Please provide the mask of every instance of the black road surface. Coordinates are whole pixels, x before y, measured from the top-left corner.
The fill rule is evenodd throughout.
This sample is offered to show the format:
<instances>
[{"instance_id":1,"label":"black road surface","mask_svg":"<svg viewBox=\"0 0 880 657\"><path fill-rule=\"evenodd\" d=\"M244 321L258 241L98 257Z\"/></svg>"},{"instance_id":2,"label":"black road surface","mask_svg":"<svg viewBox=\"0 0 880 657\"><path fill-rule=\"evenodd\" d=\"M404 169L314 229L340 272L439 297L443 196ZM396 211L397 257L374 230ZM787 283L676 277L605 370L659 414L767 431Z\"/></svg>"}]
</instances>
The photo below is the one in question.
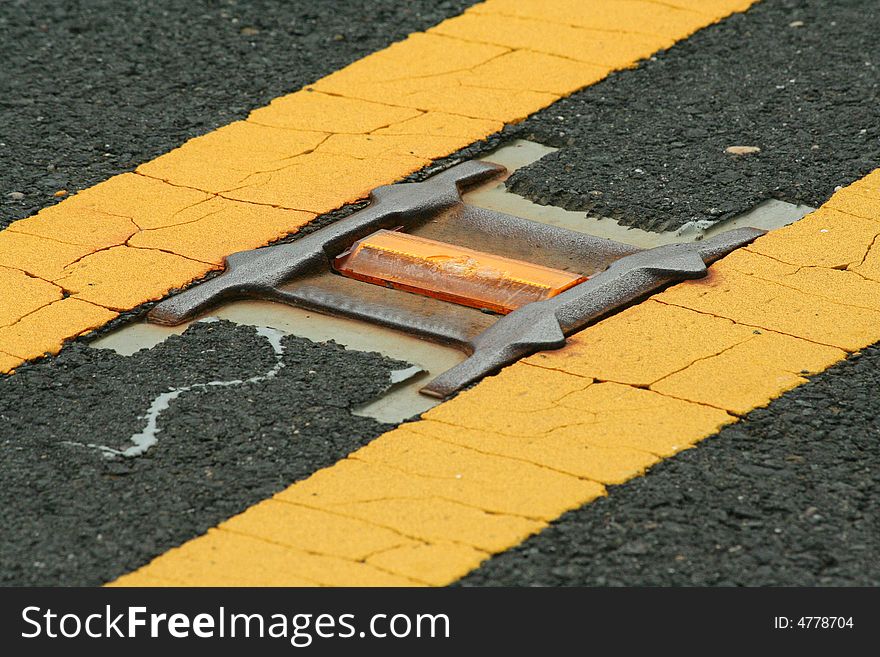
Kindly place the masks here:
<instances>
[{"instance_id":1,"label":"black road surface","mask_svg":"<svg viewBox=\"0 0 880 657\"><path fill-rule=\"evenodd\" d=\"M350 414L353 407L376 397L390 386L390 372L409 365L373 354L349 351L335 344L316 344L304 339L284 338L283 367L265 381L247 382L273 370L279 360L270 342L250 327L216 322L194 324L182 335L128 357L74 343L56 358L22 368L13 376L0 380L0 509L0 585L97 585L119 576L321 468L330 465L388 429L388 425ZM157 443L137 458L110 457L101 447L122 450L134 446L131 437L144 429L151 404L163 392L187 387L158 417ZM207 382L244 380L241 384L204 386Z\"/></svg>"},{"instance_id":2,"label":"black road surface","mask_svg":"<svg viewBox=\"0 0 880 657\"><path fill-rule=\"evenodd\" d=\"M509 182L510 189L538 202L615 217L623 223L651 230L670 230L691 221L717 221L747 210L768 197L817 207L832 194L836 186L849 184L880 164L880 5L872 0L764 0L744 14L736 15L695 35L634 70L625 71L554 105L523 124L522 135L563 149L516 173ZM729 146L757 146L761 153L733 156L725 151Z\"/></svg>"},{"instance_id":3,"label":"black road surface","mask_svg":"<svg viewBox=\"0 0 880 657\"><path fill-rule=\"evenodd\" d=\"M55 358L22 367L0 387L0 584L96 584L113 578L352 451L389 427L351 414L352 407L381 393L398 362L287 338L283 369L266 381L208 388L200 384L265 375L277 362L269 341L247 328L212 322L129 358L73 343ZM880 162L878 83L880 13L874 0L766 0L748 12L702 32L635 69L619 73L504 132L564 147L511 178L514 189L539 201L597 210L649 229L671 228L693 220L718 220L771 196L818 205L838 186L860 177ZM415 31L463 10L472 0L318 2L269 0L134 1L7 0L0 9L0 227L56 201L52 192L85 188L168 150ZM878 490L880 350L875 347L640 478L566 517L521 547L492 559L464 584L872 584L880 583ZM157 394L190 385L158 418L158 443L136 459L108 458L102 448L129 448ZM759 146L761 153L734 157L724 152L727 146Z\"/></svg>"},{"instance_id":4,"label":"black road surface","mask_svg":"<svg viewBox=\"0 0 880 657\"><path fill-rule=\"evenodd\" d=\"M340 1L288 0L3 0L0 9L0 228L59 200L52 195L62 188L74 193L175 148L188 139L239 119L278 96L291 92L405 36L431 26L473 4L475 0L352 0Z\"/></svg>"}]
</instances>

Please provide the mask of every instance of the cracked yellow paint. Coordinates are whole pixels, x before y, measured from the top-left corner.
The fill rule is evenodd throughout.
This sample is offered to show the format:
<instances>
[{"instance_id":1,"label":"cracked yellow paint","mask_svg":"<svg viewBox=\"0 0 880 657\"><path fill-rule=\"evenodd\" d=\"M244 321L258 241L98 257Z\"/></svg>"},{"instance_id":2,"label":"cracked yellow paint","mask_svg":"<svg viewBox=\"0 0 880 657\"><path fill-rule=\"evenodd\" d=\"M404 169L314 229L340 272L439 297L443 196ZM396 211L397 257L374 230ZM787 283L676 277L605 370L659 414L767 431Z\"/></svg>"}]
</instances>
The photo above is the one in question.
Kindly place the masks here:
<instances>
[{"instance_id":1,"label":"cracked yellow paint","mask_svg":"<svg viewBox=\"0 0 880 657\"><path fill-rule=\"evenodd\" d=\"M57 250L56 242L62 242L72 246L88 247L88 253L109 247L122 244L137 231L137 227L129 218L95 210L80 203L78 194L67 198L63 203L43 209L35 215L18 221L10 225L4 232L18 233L40 238L42 248L46 250ZM70 202L72 206L65 205Z\"/></svg>"},{"instance_id":2,"label":"cracked yellow paint","mask_svg":"<svg viewBox=\"0 0 880 657\"><path fill-rule=\"evenodd\" d=\"M238 202L219 197L215 197L206 202L182 211L178 214L179 223L163 228L141 231L128 240L128 245L144 249L153 249L177 254L186 258L220 266L227 255L238 250L256 248L283 237L315 217L314 213L283 209Z\"/></svg>"},{"instance_id":3,"label":"cracked yellow paint","mask_svg":"<svg viewBox=\"0 0 880 657\"><path fill-rule=\"evenodd\" d=\"M621 68L632 66L635 62L652 54L662 45L659 39L651 36L590 30L578 27L501 15L481 14L468 12L456 20L446 21L429 31L464 40L495 44L515 50L528 50L566 58L571 60L610 67Z\"/></svg>"},{"instance_id":4,"label":"cracked yellow paint","mask_svg":"<svg viewBox=\"0 0 880 657\"><path fill-rule=\"evenodd\" d=\"M398 135L450 137L460 137L466 139L470 143L501 130L505 126L502 122L485 119L477 119L438 112L424 112L413 118L373 131L374 135Z\"/></svg>"},{"instance_id":5,"label":"cracked yellow paint","mask_svg":"<svg viewBox=\"0 0 880 657\"><path fill-rule=\"evenodd\" d=\"M880 310L880 283L863 274L859 270L867 266L867 262L841 269L788 264L760 254L747 247L729 255L724 264L733 270L794 289L809 295L820 297L833 302L841 302L863 307L872 310Z\"/></svg>"},{"instance_id":6,"label":"cracked yellow paint","mask_svg":"<svg viewBox=\"0 0 880 657\"><path fill-rule=\"evenodd\" d=\"M197 546L186 544L172 550L153 562L154 571L151 577L172 581L178 585L215 586L307 586L311 585L344 586L376 585L385 586L411 586L420 584L409 578L387 572L371 564L300 550L276 543L222 529L211 529L203 538L203 543Z\"/></svg>"},{"instance_id":7,"label":"cracked yellow paint","mask_svg":"<svg viewBox=\"0 0 880 657\"><path fill-rule=\"evenodd\" d=\"M520 50L507 53L475 67L471 71L458 75L458 82L465 88L469 87L549 93L561 96L568 95L587 85L597 82L608 74L608 67L590 64L546 54Z\"/></svg>"},{"instance_id":8,"label":"cracked yellow paint","mask_svg":"<svg viewBox=\"0 0 880 657\"><path fill-rule=\"evenodd\" d=\"M24 316L15 323L4 327L0 327L0 342L3 346L3 352L17 357L22 361L39 357L47 353L52 354L57 353L62 345L62 336L77 336L94 329L112 320L118 314L105 308L75 298L66 298L52 303Z\"/></svg>"},{"instance_id":9,"label":"cracked yellow paint","mask_svg":"<svg viewBox=\"0 0 880 657\"><path fill-rule=\"evenodd\" d=\"M422 110L462 115L466 117L506 123L515 123L533 112L548 106L561 97L552 93L527 90L512 90L501 88L465 86L460 79L464 74L449 74L432 78L396 80L379 84L366 82L362 83L328 79L320 81L313 86L316 90L331 93L339 93L341 89L347 89L349 93L359 98Z\"/></svg>"},{"instance_id":10,"label":"cracked yellow paint","mask_svg":"<svg viewBox=\"0 0 880 657\"><path fill-rule=\"evenodd\" d=\"M252 111L247 120L262 125L306 131L315 131L331 134L365 134L418 117L421 113L416 110L389 106L383 103L375 103L353 98L317 93L310 90L303 90L298 92L272 100L269 105Z\"/></svg>"},{"instance_id":11,"label":"cracked yellow paint","mask_svg":"<svg viewBox=\"0 0 880 657\"><path fill-rule=\"evenodd\" d=\"M804 376L821 371L844 358L846 354L842 350L815 344L782 334L763 331L753 331L754 337L719 354L695 362L688 367L665 378L652 385L651 389L665 395L718 407L741 416L757 407L764 406L786 391L806 382Z\"/></svg>"},{"instance_id":12,"label":"cracked yellow paint","mask_svg":"<svg viewBox=\"0 0 880 657\"><path fill-rule=\"evenodd\" d=\"M784 238L771 241L763 240L751 245L749 250L775 259L788 264L800 265L806 263L813 267L833 269L844 269L850 265L855 265L861 262L865 255L867 247L877 234L877 222L829 209L827 206L780 230Z\"/></svg>"},{"instance_id":13,"label":"cracked yellow paint","mask_svg":"<svg viewBox=\"0 0 880 657\"><path fill-rule=\"evenodd\" d=\"M587 444L599 447L625 447L667 457L691 446L704 437L706 430L711 427L711 434L733 420L729 415L707 406L688 403L640 388L608 382L591 386L564 399L562 405L571 410L594 413L595 421L584 428L573 425L564 426L554 432L553 437L568 437L585 440Z\"/></svg>"},{"instance_id":14,"label":"cracked yellow paint","mask_svg":"<svg viewBox=\"0 0 880 657\"><path fill-rule=\"evenodd\" d=\"M450 536L458 537L460 543L490 552L498 552L518 543L543 528L545 524L536 520L487 512L478 508L443 499L381 498L347 504L344 511L355 517L384 526L390 526L419 540L430 543L448 541Z\"/></svg>"},{"instance_id":15,"label":"cracked yellow paint","mask_svg":"<svg viewBox=\"0 0 880 657\"><path fill-rule=\"evenodd\" d=\"M557 430L537 431L518 436L488 431L481 428L473 429L427 419L409 426L411 431L424 434L439 440L462 445L487 454L503 454L511 458L538 465L545 468L601 484L619 484L640 474L660 460L659 456L644 450L620 445L596 445L583 439L584 430L590 423L581 420L585 414L575 412L570 414L572 422L568 424L561 423L556 426ZM574 426L573 432L566 430ZM526 424L530 421L523 417Z\"/></svg>"},{"instance_id":16,"label":"cracked yellow paint","mask_svg":"<svg viewBox=\"0 0 880 657\"><path fill-rule=\"evenodd\" d=\"M372 189L388 181L387 172L389 167L395 167L402 176L415 172L424 165L424 159L402 155L389 155L382 158L363 159L316 151L298 158L295 163L279 171L254 174L251 182L237 189L224 193L223 197L243 202L323 213L350 202L365 198Z\"/></svg>"},{"instance_id":17,"label":"cracked yellow paint","mask_svg":"<svg viewBox=\"0 0 880 657\"><path fill-rule=\"evenodd\" d=\"M560 506L562 499L571 498L590 500L601 494L603 489L594 483L575 478L522 460L503 458L471 449L465 445L454 444L412 432L403 427L397 436L369 445L358 451L356 458L379 475L374 480L381 492L385 488L384 479L403 477L407 479L405 493L411 495L422 489L426 498L444 498L493 513L550 521L566 509ZM374 493L363 491L355 495L346 490L343 505ZM509 481L518 481L517 487L509 486Z\"/></svg>"},{"instance_id":18,"label":"cracked yellow paint","mask_svg":"<svg viewBox=\"0 0 880 657\"><path fill-rule=\"evenodd\" d=\"M19 270L0 266L0 326L6 326L17 321L23 316L62 298L63 294L61 288L48 282L31 276Z\"/></svg>"},{"instance_id":19,"label":"cracked yellow paint","mask_svg":"<svg viewBox=\"0 0 880 657\"><path fill-rule=\"evenodd\" d=\"M4 374L13 372L15 368L21 363L21 359L6 353L0 352L0 374Z\"/></svg>"},{"instance_id":20,"label":"cracked yellow paint","mask_svg":"<svg viewBox=\"0 0 880 657\"><path fill-rule=\"evenodd\" d=\"M415 542L391 530L336 513L289 503L273 499L269 499L249 509L248 513L235 516L220 524L219 528L260 538L294 548L355 561L363 560L374 554L411 544ZM314 534L314 526L322 526L321 534Z\"/></svg>"},{"instance_id":21,"label":"cracked yellow paint","mask_svg":"<svg viewBox=\"0 0 880 657\"><path fill-rule=\"evenodd\" d=\"M615 0L611 2L604 0L556 0L549 2L542 0L487 0L469 9L472 13L505 15L534 20L550 22L610 32L636 33L659 37L658 47L667 47L682 37L682 32L689 34L706 25L707 19L717 20L737 9L737 3L720 3L715 13L705 13L648 0Z\"/></svg>"},{"instance_id":22,"label":"cracked yellow paint","mask_svg":"<svg viewBox=\"0 0 880 657\"><path fill-rule=\"evenodd\" d=\"M151 249L142 249L126 246L117 246L87 256L67 269L67 273L55 282L71 293L72 297L114 310L125 310L145 301L161 298L173 288L203 276L212 267L205 263L193 261L180 256Z\"/></svg>"},{"instance_id":23,"label":"cracked yellow paint","mask_svg":"<svg viewBox=\"0 0 880 657\"><path fill-rule=\"evenodd\" d=\"M695 358L707 357L747 339L751 334L750 330L731 321L681 308L671 308L649 300L588 328L570 339L569 348L560 351L538 353L524 361L539 366L563 370L580 376L638 386L647 386L659 379L692 363ZM609 353L618 354L612 359L607 358ZM682 335L690 336L686 341L681 340Z\"/></svg>"},{"instance_id":24,"label":"cracked yellow paint","mask_svg":"<svg viewBox=\"0 0 880 657\"><path fill-rule=\"evenodd\" d=\"M459 578L480 564L490 554L468 546L451 543L412 543L381 552L366 559L367 563L391 572L395 572L432 586L441 586Z\"/></svg>"},{"instance_id":25,"label":"cracked yellow paint","mask_svg":"<svg viewBox=\"0 0 880 657\"><path fill-rule=\"evenodd\" d=\"M880 312L859 306L849 305L851 300L845 297L835 302L820 296L810 295L796 288L781 285L755 275L743 274L731 267L719 266L712 269L700 287L690 286L676 286L654 297L657 301L732 320L742 325L784 333L823 345L834 346L847 351L855 351L880 339Z\"/></svg>"},{"instance_id":26,"label":"cracked yellow paint","mask_svg":"<svg viewBox=\"0 0 880 657\"><path fill-rule=\"evenodd\" d=\"M578 388L558 398L554 403L532 408L527 412L517 412L519 402L506 391L507 373L505 369L505 376L486 379L487 387L478 386L425 413L424 418L458 428L493 434L468 439L478 441L481 451L498 452L506 442L519 458L525 458L521 450L527 450L529 460L569 473L582 474L578 459L573 459L569 449L599 448L606 449L625 448L667 457L688 446L702 436L701 431L707 422L713 422L716 428L732 420L728 415L715 409L666 397L647 390L611 382L595 383L588 379ZM552 390L571 373L564 370L566 360L556 363L560 369L532 368L531 384L535 390L545 388ZM614 360L622 352L620 346L607 352L609 360ZM564 449L564 456L556 459L556 449ZM592 477L604 483L611 483L607 478ZM544 462L543 452L554 462ZM494 409L491 413L484 413L482 409ZM692 335L682 331L679 337ZM698 351L693 359L702 357ZM584 467L593 467L589 461ZM568 348L556 353L564 354ZM513 441L504 438L520 438Z\"/></svg>"},{"instance_id":27,"label":"cracked yellow paint","mask_svg":"<svg viewBox=\"0 0 880 657\"><path fill-rule=\"evenodd\" d=\"M294 232L315 216L362 199L376 186L397 181L431 162L490 135L615 70L632 66L640 59L749 4L748 0L669 1L620 0L613 3L596 0L489 0L425 32L415 34L253 112L248 117L191 140L165 155L66 199L0 232L0 264L48 281L58 281L75 296L116 311L130 310L220 265L228 254L262 245ZM14 349L0 341L0 352L42 354L47 345L58 345L80 333L77 306L54 302L51 313L72 312L70 320L41 325L48 335L16 336ZM8 321L20 320L32 306L22 303L3 308ZM876 261L873 256L860 265L869 271Z\"/></svg>"},{"instance_id":28,"label":"cracked yellow paint","mask_svg":"<svg viewBox=\"0 0 880 657\"><path fill-rule=\"evenodd\" d=\"M294 157L313 151L329 134L321 132L294 130L266 126L244 121L237 121L205 135L188 141L183 146L137 168L137 172L145 176L178 185L216 194L239 187L256 173L281 169L288 165ZM196 194L191 190L182 190L177 193ZM211 197L205 194L203 200Z\"/></svg>"},{"instance_id":29,"label":"cracked yellow paint","mask_svg":"<svg viewBox=\"0 0 880 657\"><path fill-rule=\"evenodd\" d=\"M484 43L465 43L432 33L414 33L402 41L393 44L387 48L362 59L320 80L313 86L340 88L344 91L346 82L357 85L403 81L430 80L469 71L480 65L508 52L506 48Z\"/></svg>"},{"instance_id":30,"label":"cracked yellow paint","mask_svg":"<svg viewBox=\"0 0 880 657\"><path fill-rule=\"evenodd\" d=\"M456 137L417 135L390 135L386 134L356 135L343 134L331 136L321 147L320 151L360 159L379 159L384 158L393 159L398 156L422 159L422 166L429 164L431 160L462 147L468 143L464 138Z\"/></svg>"},{"instance_id":31,"label":"cracked yellow paint","mask_svg":"<svg viewBox=\"0 0 880 657\"><path fill-rule=\"evenodd\" d=\"M831 210L835 210L847 214L865 218L875 221L880 221L880 200L878 200L878 189L880 189L880 177L870 174L849 187L839 190L823 207Z\"/></svg>"},{"instance_id":32,"label":"cracked yellow paint","mask_svg":"<svg viewBox=\"0 0 880 657\"><path fill-rule=\"evenodd\" d=\"M17 269L50 282L63 274L64 267L94 251L91 247L64 243L22 233L9 229L0 231L0 266Z\"/></svg>"},{"instance_id":33,"label":"cracked yellow paint","mask_svg":"<svg viewBox=\"0 0 880 657\"><path fill-rule=\"evenodd\" d=\"M874 243L869 249L862 263L848 267L848 270L861 276L865 279L871 282L880 282L880 249ZM851 284L847 284L845 288L851 288ZM867 300L873 299L877 299L877 297L871 297Z\"/></svg>"},{"instance_id":34,"label":"cracked yellow paint","mask_svg":"<svg viewBox=\"0 0 880 657\"><path fill-rule=\"evenodd\" d=\"M212 196L205 192L166 184L144 176L131 173L116 176L101 184L85 190L75 195L71 200L84 207L116 216L126 218L134 225L135 231L159 228L178 223L177 215L186 209L209 200Z\"/></svg>"}]
</instances>

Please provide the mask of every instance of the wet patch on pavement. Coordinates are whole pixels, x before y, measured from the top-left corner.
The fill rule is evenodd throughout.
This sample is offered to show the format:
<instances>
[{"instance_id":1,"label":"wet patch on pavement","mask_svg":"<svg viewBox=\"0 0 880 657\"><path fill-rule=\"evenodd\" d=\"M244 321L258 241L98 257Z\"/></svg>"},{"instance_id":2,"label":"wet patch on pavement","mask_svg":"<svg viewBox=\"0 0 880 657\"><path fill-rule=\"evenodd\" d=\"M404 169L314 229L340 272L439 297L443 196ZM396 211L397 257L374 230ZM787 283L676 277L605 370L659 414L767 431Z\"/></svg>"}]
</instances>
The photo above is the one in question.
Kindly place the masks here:
<instances>
[{"instance_id":1,"label":"wet patch on pavement","mask_svg":"<svg viewBox=\"0 0 880 657\"><path fill-rule=\"evenodd\" d=\"M387 430L389 425L351 413L358 406L372 401L392 384L392 373L410 366L372 353L349 351L337 345L276 334L267 337L251 327L218 321L194 323L184 334L128 357L74 343L57 358L21 368L15 375L0 380L0 503L4 510L0 524L0 583L7 585L95 585L113 579L323 467L333 463ZM172 391L179 391L156 416L155 440L133 458L116 455L145 442L132 439L144 433L157 400Z\"/></svg>"},{"instance_id":2,"label":"wet patch on pavement","mask_svg":"<svg viewBox=\"0 0 880 657\"><path fill-rule=\"evenodd\" d=\"M214 318L227 320L240 325L254 326L261 330L297 336L319 343L333 342L355 351L376 352L394 360L412 363L412 367L391 372L392 384L387 393L354 408L355 414L374 418L382 422L395 424L416 416L438 404L440 400L420 394L419 390L425 382L464 360L467 356L461 350L429 341L392 329L355 320L311 311L280 303L252 299L229 302L210 310L210 315L198 321L208 321ZM141 349L153 347L172 335L183 333L191 323L171 327L139 321L105 332L87 343L94 348L111 349L122 355L130 355Z\"/></svg>"},{"instance_id":3,"label":"wet patch on pavement","mask_svg":"<svg viewBox=\"0 0 880 657\"><path fill-rule=\"evenodd\" d=\"M880 511L876 503L880 489L880 347L875 346L815 377L811 382L791 392L692 449L657 465L648 475L609 489L609 496L563 516L541 534L508 552L494 557L462 581L464 585L693 585L880 586Z\"/></svg>"},{"instance_id":4,"label":"wet patch on pavement","mask_svg":"<svg viewBox=\"0 0 880 657\"><path fill-rule=\"evenodd\" d=\"M704 30L632 70L620 72L543 110L522 124L517 135L562 149L513 174L508 184L513 191L539 203L596 213L639 228L656 231L673 230L692 222L716 222L739 214L770 198L814 206L822 204L839 185L847 185L880 165L880 111L877 100L880 83L880 54L875 36L880 28L880 13L867 11L864 1L781 0L759 3L745 14L736 15Z\"/></svg>"}]
</instances>

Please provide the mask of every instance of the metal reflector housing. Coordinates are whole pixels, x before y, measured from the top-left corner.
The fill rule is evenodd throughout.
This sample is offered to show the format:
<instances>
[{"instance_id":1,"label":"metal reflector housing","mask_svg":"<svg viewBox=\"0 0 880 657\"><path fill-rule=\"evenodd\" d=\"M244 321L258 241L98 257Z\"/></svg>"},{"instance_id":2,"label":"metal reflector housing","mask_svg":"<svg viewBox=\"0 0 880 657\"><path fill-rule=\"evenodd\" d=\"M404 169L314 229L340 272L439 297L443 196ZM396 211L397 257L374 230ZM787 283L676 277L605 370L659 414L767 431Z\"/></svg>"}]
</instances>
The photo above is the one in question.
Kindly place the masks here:
<instances>
[{"instance_id":1,"label":"metal reflector housing","mask_svg":"<svg viewBox=\"0 0 880 657\"><path fill-rule=\"evenodd\" d=\"M396 231L380 230L354 243L350 249L335 259L334 267L339 273L352 278L428 296L463 305L505 314L529 303L549 298L588 279L581 275L440 242Z\"/></svg>"}]
</instances>

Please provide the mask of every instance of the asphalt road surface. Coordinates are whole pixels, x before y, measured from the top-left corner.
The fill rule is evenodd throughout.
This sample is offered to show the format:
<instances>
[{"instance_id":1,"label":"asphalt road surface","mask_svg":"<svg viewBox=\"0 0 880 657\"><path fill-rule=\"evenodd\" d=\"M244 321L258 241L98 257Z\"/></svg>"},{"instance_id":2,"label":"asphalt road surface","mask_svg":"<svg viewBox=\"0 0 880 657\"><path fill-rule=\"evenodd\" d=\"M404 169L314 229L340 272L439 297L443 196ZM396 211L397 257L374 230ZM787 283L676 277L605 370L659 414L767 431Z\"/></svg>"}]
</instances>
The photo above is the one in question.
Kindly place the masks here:
<instances>
[{"instance_id":1,"label":"asphalt road surface","mask_svg":"<svg viewBox=\"0 0 880 657\"><path fill-rule=\"evenodd\" d=\"M24 368L0 381L0 415L3 419L0 460L0 583L8 585L98 585L121 575L314 472L333 463L390 428L386 424L350 414L353 407L373 399L390 386L390 372L409 366L380 356L290 337L282 339L281 367L272 375L279 359L270 341L252 328L222 322L196 323L184 333L129 357L75 343L58 356ZM157 417L156 443L134 459L107 455L107 449L121 451L136 447L135 437L147 426L147 414L163 392L183 390ZM232 382L227 385L204 385L210 382Z\"/></svg>"},{"instance_id":2,"label":"asphalt road surface","mask_svg":"<svg viewBox=\"0 0 880 657\"><path fill-rule=\"evenodd\" d=\"M587 209L648 230L670 230L691 221L714 222L744 211L769 197L817 207L832 194L836 186L849 184L880 165L880 41L880 10L865 0L769 0L702 31L633 70L623 71L558 103L523 123L522 135L563 149L516 173L509 182L512 190L539 202L578 210ZM760 153L733 156L725 151L729 146L757 146Z\"/></svg>"},{"instance_id":3,"label":"asphalt road surface","mask_svg":"<svg viewBox=\"0 0 880 657\"><path fill-rule=\"evenodd\" d=\"M352 406L380 395L398 362L288 337L279 373L259 382L206 389L204 383L264 376L278 363L270 342L251 328L205 323L151 350L127 358L79 344L0 381L0 505L0 580L4 584L96 584L122 574L293 482L335 461L389 428L351 413ZM644 64L574 95L506 132L563 148L515 175L511 187L533 199L602 212L649 229L667 229L695 219L715 221L772 196L816 205L878 164L878 13L868 1L768 0L747 13L712 27ZM82 189L143 162L392 42L458 12L471 2L189 2L94 2L68 6L46 0L0 5L0 88L0 206L7 223L55 202L54 191ZM878 350L873 347L639 479L612 489L610 497L568 514L522 546L491 560L462 582L467 585L522 584L878 584L878 508ZM106 458L103 448L130 449L154 400L164 391L189 386L158 418L158 443L137 459ZM758 154L733 157L723 151L731 145L760 146Z\"/></svg>"},{"instance_id":4,"label":"asphalt road surface","mask_svg":"<svg viewBox=\"0 0 880 657\"><path fill-rule=\"evenodd\" d=\"M0 6L0 150L0 227L59 200L52 195L59 190L77 191L137 166L180 145L190 138L244 117L253 109L316 80L415 31L426 29L474 3L467 0L356 0L347 2L196 0L183 3L172 0L61 2L54 0L9 0Z\"/></svg>"}]
</instances>

